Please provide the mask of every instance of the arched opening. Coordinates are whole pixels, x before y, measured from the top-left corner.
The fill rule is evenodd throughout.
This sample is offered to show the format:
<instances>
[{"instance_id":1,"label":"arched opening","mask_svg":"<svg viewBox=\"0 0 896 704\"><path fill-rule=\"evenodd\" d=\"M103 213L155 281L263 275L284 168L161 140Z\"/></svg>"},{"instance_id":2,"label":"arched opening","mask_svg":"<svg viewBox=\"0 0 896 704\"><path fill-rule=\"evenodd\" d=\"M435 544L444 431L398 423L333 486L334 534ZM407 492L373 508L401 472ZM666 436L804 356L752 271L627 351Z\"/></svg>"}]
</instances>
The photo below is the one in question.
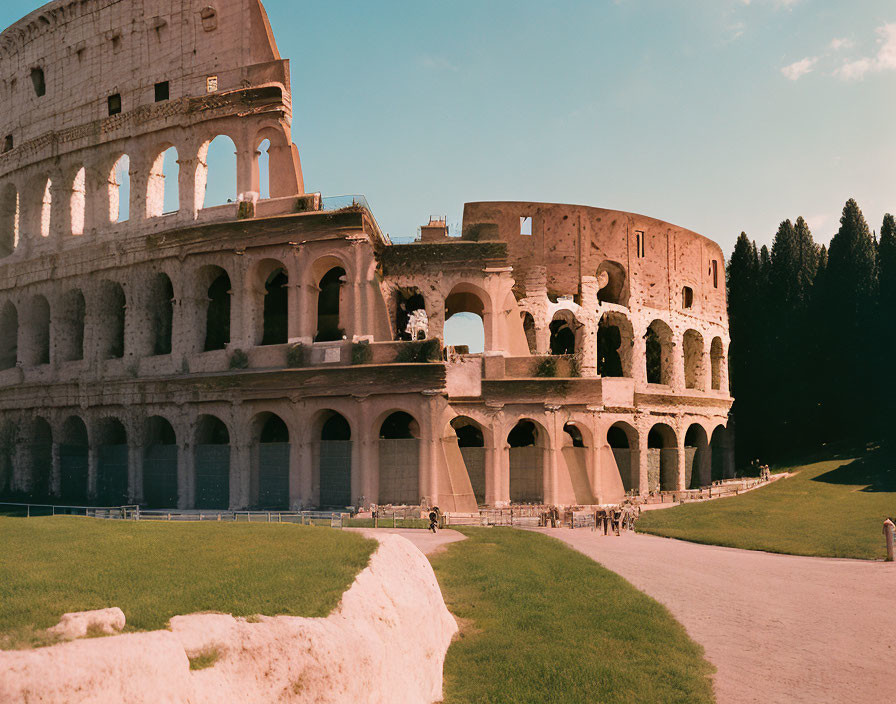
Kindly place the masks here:
<instances>
[{"instance_id":1,"label":"arched opening","mask_svg":"<svg viewBox=\"0 0 896 704\"><path fill-rule=\"evenodd\" d=\"M70 202L70 210L71 234L76 236L83 235L85 225L86 203L86 170L83 166L76 173L72 183Z\"/></svg>"},{"instance_id":2,"label":"arched opening","mask_svg":"<svg viewBox=\"0 0 896 704\"><path fill-rule=\"evenodd\" d=\"M180 208L179 195L179 171L178 152L175 147L169 146L157 155L151 166L147 184L146 211L146 217L150 218L177 212Z\"/></svg>"},{"instance_id":3,"label":"arched opening","mask_svg":"<svg viewBox=\"0 0 896 704\"><path fill-rule=\"evenodd\" d=\"M346 271L341 267L333 267L322 277L319 283L318 308L317 316L318 320L317 333L313 341L320 342L343 340L345 333L340 324L340 300L342 286L346 279Z\"/></svg>"},{"instance_id":4,"label":"arched opening","mask_svg":"<svg viewBox=\"0 0 896 704\"><path fill-rule=\"evenodd\" d=\"M89 448L87 428L83 420L76 416L71 416L63 424L59 448L60 466L61 498L64 503L79 505L86 503L87 499L89 466L88 465Z\"/></svg>"},{"instance_id":5,"label":"arched opening","mask_svg":"<svg viewBox=\"0 0 896 704\"><path fill-rule=\"evenodd\" d=\"M722 390L722 368L724 357L723 344L721 338L716 337L712 340L710 353L711 363L711 382L713 390Z\"/></svg>"},{"instance_id":6,"label":"arched opening","mask_svg":"<svg viewBox=\"0 0 896 704\"><path fill-rule=\"evenodd\" d=\"M262 282L264 287L262 309L262 327L260 339L260 345L285 344L288 340L288 276L285 268L278 262L271 260L266 260L260 264L259 276L263 278Z\"/></svg>"},{"instance_id":7,"label":"arched opening","mask_svg":"<svg viewBox=\"0 0 896 704\"><path fill-rule=\"evenodd\" d=\"M16 451L16 446L18 438L18 425L11 421L5 421L0 427L0 497L6 497L12 494Z\"/></svg>"},{"instance_id":8,"label":"arched opening","mask_svg":"<svg viewBox=\"0 0 896 704\"><path fill-rule=\"evenodd\" d=\"M697 489L710 483L710 464L709 449L706 431L698 424L693 424L688 428L685 438L685 487L689 489Z\"/></svg>"},{"instance_id":9,"label":"arched opening","mask_svg":"<svg viewBox=\"0 0 896 704\"><path fill-rule=\"evenodd\" d=\"M99 424L96 437L97 445L97 503L102 506L123 506L128 500L128 453L127 434L123 424L117 418L104 418Z\"/></svg>"},{"instance_id":10,"label":"arched opening","mask_svg":"<svg viewBox=\"0 0 896 704\"><path fill-rule=\"evenodd\" d=\"M48 499L51 494L51 483L53 459L53 438L51 426L45 419L38 417L32 421L30 431L30 468L31 472L30 493L34 499ZM79 491L72 494L73 498L79 499L82 504L86 498L87 476L85 471Z\"/></svg>"},{"instance_id":11,"label":"arched opening","mask_svg":"<svg viewBox=\"0 0 896 704\"><path fill-rule=\"evenodd\" d=\"M472 286L462 284L455 287L445 300L445 321L443 329L444 342L446 346L459 347L466 347L468 352L475 354L481 353L489 346L490 342L486 333L485 318L487 314L485 300Z\"/></svg>"},{"instance_id":12,"label":"arched opening","mask_svg":"<svg viewBox=\"0 0 896 704\"><path fill-rule=\"evenodd\" d=\"M40 215L39 226L39 231L42 238L46 238L50 236L51 228L52 202L52 181L47 178L43 185L43 192Z\"/></svg>"},{"instance_id":13,"label":"arched opening","mask_svg":"<svg viewBox=\"0 0 896 704\"><path fill-rule=\"evenodd\" d=\"M82 360L84 356L84 332L86 307L83 293L76 288L67 292L60 301L56 327L55 344L59 360L63 362Z\"/></svg>"},{"instance_id":14,"label":"arched opening","mask_svg":"<svg viewBox=\"0 0 896 704\"><path fill-rule=\"evenodd\" d=\"M333 411L327 411L320 429L319 478L319 503L322 508L343 508L352 504L351 488L352 452L351 430L348 421L340 414Z\"/></svg>"},{"instance_id":15,"label":"arched opening","mask_svg":"<svg viewBox=\"0 0 896 704\"><path fill-rule=\"evenodd\" d=\"M202 195L199 208L207 208L235 202L237 197L237 171L236 148L232 139L224 135L218 135L200 148L196 177L196 192Z\"/></svg>"},{"instance_id":16,"label":"arched opening","mask_svg":"<svg viewBox=\"0 0 896 704\"><path fill-rule=\"evenodd\" d=\"M703 337L696 330L687 330L684 334L683 338L685 381L685 388L704 390L705 384L705 372L704 361L705 357Z\"/></svg>"},{"instance_id":17,"label":"arched opening","mask_svg":"<svg viewBox=\"0 0 896 704\"><path fill-rule=\"evenodd\" d=\"M114 223L129 221L130 195L130 160L128 155L121 155L113 166L109 176L108 192L109 196L109 222Z\"/></svg>"},{"instance_id":18,"label":"arched opening","mask_svg":"<svg viewBox=\"0 0 896 704\"><path fill-rule=\"evenodd\" d=\"M226 510L230 504L230 441L229 432L225 424L215 416L205 415L199 417L196 431L194 455L195 475L195 509L213 509Z\"/></svg>"},{"instance_id":19,"label":"arched opening","mask_svg":"<svg viewBox=\"0 0 896 704\"><path fill-rule=\"evenodd\" d=\"M648 383L668 385L672 384L673 363L672 354L673 345L671 328L661 320L654 320L649 326L645 336L646 344L646 370Z\"/></svg>"},{"instance_id":20,"label":"arched opening","mask_svg":"<svg viewBox=\"0 0 896 704\"><path fill-rule=\"evenodd\" d=\"M419 482L419 424L410 414L400 411L391 414L381 423L379 436L379 504L416 505L420 503Z\"/></svg>"},{"instance_id":21,"label":"arched opening","mask_svg":"<svg viewBox=\"0 0 896 704\"><path fill-rule=\"evenodd\" d=\"M256 447L250 486L250 503L262 510L281 510L289 508L290 440L289 431L284 420L275 414L266 412L256 417L253 427Z\"/></svg>"},{"instance_id":22,"label":"arched opening","mask_svg":"<svg viewBox=\"0 0 896 704\"><path fill-rule=\"evenodd\" d=\"M540 504L544 502L544 475L543 471L544 455L544 433L532 420L520 420L508 434L507 439L509 451L510 497L511 503L525 503Z\"/></svg>"},{"instance_id":23,"label":"arched opening","mask_svg":"<svg viewBox=\"0 0 896 704\"><path fill-rule=\"evenodd\" d=\"M590 437L587 431L573 422L566 422L563 427L561 454L569 478L576 504L587 505L597 503L592 488L589 469L590 463L590 452L588 448L590 444Z\"/></svg>"},{"instance_id":24,"label":"arched opening","mask_svg":"<svg viewBox=\"0 0 896 704\"><path fill-rule=\"evenodd\" d=\"M629 289L625 268L620 264L613 261L605 260L599 266L596 274L598 290L598 300L602 303L609 303L628 307L629 302Z\"/></svg>"},{"instance_id":25,"label":"arched opening","mask_svg":"<svg viewBox=\"0 0 896 704\"><path fill-rule=\"evenodd\" d=\"M397 288L394 294L396 340L402 340L406 341L424 339L428 336L428 320L425 310L425 300L417 287Z\"/></svg>"},{"instance_id":26,"label":"arched opening","mask_svg":"<svg viewBox=\"0 0 896 704\"><path fill-rule=\"evenodd\" d=\"M632 370L633 329L630 322L625 316L615 312L605 312L601 317L598 328L598 375L605 377L632 377Z\"/></svg>"},{"instance_id":27,"label":"arched opening","mask_svg":"<svg viewBox=\"0 0 896 704\"><path fill-rule=\"evenodd\" d=\"M26 343L22 351L23 363L27 366L37 366L49 364L50 360L50 307L46 298L41 295L36 295L31 299L28 311L28 321L26 327Z\"/></svg>"},{"instance_id":28,"label":"arched opening","mask_svg":"<svg viewBox=\"0 0 896 704\"><path fill-rule=\"evenodd\" d=\"M8 256L13 253L18 244L19 238L19 198L18 193L14 185L6 184L0 193L0 257Z\"/></svg>"},{"instance_id":29,"label":"arched opening","mask_svg":"<svg viewBox=\"0 0 896 704\"><path fill-rule=\"evenodd\" d=\"M206 303L201 313L200 328L203 332L202 337L202 350L207 351L225 349L230 341L231 313L231 282L226 270L216 266L208 266L202 268L198 273L199 284Z\"/></svg>"},{"instance_id":30,"label":"arched opening","mask_svg":"<svg viewBox=\"0 0 896 704\"><path fill-rule=\"evenodd\" d=\"M483 432L481 426L471 419L464 417L456 417L450 424L457 438L458 447L470 481L477 504L481 505L485 503L486 479L485 461L486 451Z\"/></svg>"},{"instance_id":31,"label":"arched opening","mask_svg":"<svg viewBox=\"0 0 896 704\"><path fill-rule=\"evenodd\" d=\"M575 355L581 341L581 331L583 327L575 318L571 311L561 310L556 312L549 326L550 332L550 355Z\"/></svg>"},{"instance_id":32,"label":"arched opening","mask_svg":"<svg viewBox=\"0 0 896 704\"><path fill-rule=\"evenodd\" d=\"M536 328L533 316L528 312L524 312L522 315L523 328L530 354L533 355L537 354Z\"/></svg>"},{"instance_id":33,"label":"arched opening","mask_svg":"<svg viewBox=\"0 0 896 704\"><path fill-rule=\"evenodd\" d=\"M99 310L98 315L97 336L101 359L115 359L124 357L125 341L125 325L126 299L122 286L116 282L104 281L100 283L100 294L97 300Z\"/></svg>"},{"instance_id":34,"label":"arched opening","mask_svg":"<svg viewBox=\"0 0 896 704\"><path fill-rule=\"evenodd\" d=\"M145 421L145 441L143 455L143 504L150 509L174 508L178 507L178 449L175 432L169 420L159 416L152 416Z\"/></svg>"},{"instance_id":35,"label":"arched opening","mask_svg":"<svg viewBox=\"0 0 896 704\"><path fill-rule=\"evenodd\" d=\"M670 426L661 423L653 426L648 435L648 490L652 492L658 491L678 491L678 460L677 439L674 431Z\"/></svg>"},{"instance_id":36,"label":"arched opening","mask_svg":"<svg viewBox=\"0 0 896 704\"><path fill-rule=\"evenodd\" d=\"M151 355L166 355L172 352L173 312L174 294L172 282L165 273L160 272L154 275L150 283L148 299L148 307L151 338Z\"/></svg>"},{"instance_id":37,"label":"arched opening","mask_svg":"<svg viewBox=\"0 0 896 704\"><path fill-rule=\"evenodd\" d=\"M626 492L639 488L639 480L636 476L638 465L636 458L638 444L637 432L633 427L623 422L616 422L607 430L607 445L609 446L625 491Z\"/></svg>"},{"instance_id":38,"label":"arched opening","mask_svg":"<svg viewBox=\"0 0 896 704\"><path fill-rule=\"evenodd\" d=\"M257 151L259 194L259 199L270 199L270 156L269 151L271 144L270 140L266 138L259 144Z\"/></svg>"},{"instance_id":39,"label":"arched opening","mask_svg":"<svg viewBox=\"0 0 896 704\"><path fill-rule=\"evenodd\" d=\"M18 359L18 312L12 302L7 301L0 312L0 370L10 369L16 366Z\"/></svg>"},{"instance_id":40,"label":"arched opening","mask_svg":"<svg viewBox=\"0 0 896 704\"><path fill-rule=\"evenodd\" d=\"M728 461L728 432L724 426L718 426L712 433L710 444L711 452L711 477L712 481L719 481L728 478L729 474L726 468Z\"/></svg>"}]
</instances>

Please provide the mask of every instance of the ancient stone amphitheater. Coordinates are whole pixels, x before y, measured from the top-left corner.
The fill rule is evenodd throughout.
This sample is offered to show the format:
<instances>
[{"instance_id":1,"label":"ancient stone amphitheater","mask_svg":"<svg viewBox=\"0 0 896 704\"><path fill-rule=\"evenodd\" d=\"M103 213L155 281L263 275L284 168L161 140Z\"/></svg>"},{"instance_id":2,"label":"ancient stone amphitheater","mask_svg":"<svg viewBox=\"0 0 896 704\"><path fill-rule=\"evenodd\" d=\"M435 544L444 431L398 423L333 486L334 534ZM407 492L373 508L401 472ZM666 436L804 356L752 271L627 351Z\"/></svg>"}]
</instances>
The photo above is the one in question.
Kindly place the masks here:
<instances>
[{"instance_id":1,"label":"ancient stone amphitheater","mask_svg":"<svg viewBox=\"0 0 896 704\"><path fill-rule=\"evenodd\" d=\"M222 509L436 504L448 512L512 504L586 505L619 501L624 495L699 487L731 473L724 258L717 244L693 232L642 215L589 207L525 202L467 203L460 237L436 219L421 228L420 241L394 245L380 230L363 197L329 198L305 193L298 151L292 140L289 65L279 54L260 0L55 0L0 34L0 256L0 493L57 503ZM236 156L229 203L206 204L209 149L222 139ZM483 353L443 345L445 322L460 312L482 322Z\"/></svg>"}]
</instances>

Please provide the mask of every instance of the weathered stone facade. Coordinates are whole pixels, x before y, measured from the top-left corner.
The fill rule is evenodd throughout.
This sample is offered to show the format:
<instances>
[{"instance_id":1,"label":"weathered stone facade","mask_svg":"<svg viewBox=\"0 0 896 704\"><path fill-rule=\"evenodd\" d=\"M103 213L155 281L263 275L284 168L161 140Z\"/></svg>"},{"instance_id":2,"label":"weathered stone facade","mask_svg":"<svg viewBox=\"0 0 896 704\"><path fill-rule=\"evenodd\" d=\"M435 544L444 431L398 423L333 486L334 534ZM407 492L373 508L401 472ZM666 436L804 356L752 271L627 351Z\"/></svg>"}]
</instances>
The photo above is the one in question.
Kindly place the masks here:
<instances>
[{"instance_id":1,"label":"weathered stone facade","mask_svg":"<svg viewBox=\"0 0 896 704\"><path fill-rule=\"evenodd\" d=\"M395 246L382 234L363 198L330 200L304 192L300 161L290 133L292 108L288 63L281 60L260 0L215 0L213 4L126 0L56 0L0 34L0 91L9 107L0 117L0 456L0 492L67 502L190 508L333 506L423 502L454 511L508 503L588 504L618 501L625 493L696 487L731 473L724 258L718 246L697 234L650 218L589 207L530 203L470 203L465 208L462 237L450 237L440 221L423 227L421 242ZM223 134L236 146L235 203L204 208L209 143ZM441 346L446 319L461 311L482 317L486 346L480 355ZM165 214L163 154L177 149L179 209ZM119 222L117 164L129 156L129 219ZM413 310L425 310L429 342L408 342L405 327ZM259 147L268 142L270 196L260 200Z\"/></svg>"}]
</instances>

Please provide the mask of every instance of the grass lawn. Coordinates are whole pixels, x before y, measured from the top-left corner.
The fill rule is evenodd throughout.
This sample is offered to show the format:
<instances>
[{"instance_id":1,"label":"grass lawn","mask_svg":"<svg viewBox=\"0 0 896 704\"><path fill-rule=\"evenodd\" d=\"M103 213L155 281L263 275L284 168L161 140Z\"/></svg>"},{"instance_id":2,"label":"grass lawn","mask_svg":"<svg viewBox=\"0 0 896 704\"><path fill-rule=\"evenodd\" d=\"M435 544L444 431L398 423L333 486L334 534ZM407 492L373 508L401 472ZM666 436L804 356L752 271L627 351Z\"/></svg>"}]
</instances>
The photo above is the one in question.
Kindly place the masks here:
<instances>
[{"instance_id":1,"label":"grass lawn","mask_svg":"<svg viewBox=\"0 0 896 704\"><path fill-rule=\"evenodd\" d=\"M741 548L802 555L878 559L886 557L881 525L886 516L896 516L896 458L879 451L863 455L857 459L838 459L789 468L798 475L739 496L643 513L636 526L638 531L697 542Z\"/></svg>"},{"instance_id":2,"label":"grass lawn","mask_svg":"<svg viewBox=\"0 0 896 704\"><path fill-rule=\"evenodd\" d=\"M359 571L365 567L377 543L355 533L286 524L180 523L128 522L66 517L25 519L0 516L0 648L25 647L47 643L42 630L56 624L62 613L118 606L125 612L128 630L163 629L171 616L203 611L220 611L240 616L285 614L310 617L325 616L334 608Z\"/></svg>"},{"instance_id":3,"label":"grass lawn","mask_svg":"<svg viewBox=\"0 0 896 704\"><path fill-rule=\"evenodd\" d=\"M601 702L630 703L653 702L698 704L713 701L710 679L711 667L702 657L702 648L690 640L683 629L664 608L617 575L556 540L540 534L507 528L461 528L469 539L449 545L445 551L431 558L448 607L460 622L463 635L450 646L445 665L445 704L570 703Z\"/></svg>"}]
</instances>

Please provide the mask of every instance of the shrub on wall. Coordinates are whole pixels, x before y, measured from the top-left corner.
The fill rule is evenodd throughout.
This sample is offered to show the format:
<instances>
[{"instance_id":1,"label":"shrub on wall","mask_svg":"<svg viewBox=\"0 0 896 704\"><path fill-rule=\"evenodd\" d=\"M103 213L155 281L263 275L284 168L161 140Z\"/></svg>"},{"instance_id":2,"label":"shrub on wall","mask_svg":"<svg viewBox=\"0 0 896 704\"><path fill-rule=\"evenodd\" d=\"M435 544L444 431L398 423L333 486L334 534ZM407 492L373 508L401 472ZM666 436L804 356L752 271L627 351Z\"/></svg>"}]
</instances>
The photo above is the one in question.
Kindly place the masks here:
<instances>
[{"instance_id":1,"label":"shrub on wall","mask_svg":"<svg viewBox=\"0 0 896 704\"><path fill-rule=\"evenodd\" d=\"M305 355L303 346L300 344L292 344L287 348L286 357L288 367L292 368L296 368L304 366Z\"/></svg>"},{"instance_id":2,"label":"shrub on wall","mask_svg":"<svg viewBox=\"0 0 896 704\"><path fill-rule=\"evenodd\" d=\"M231 357L229 364L230 369L246 369L249 365L249 359L247 353L241 349L235 349Z\"/></svg>"},{"instance_id":3,"label":"shrub on wall","mask_svg":"<svg viewBox=\"0 0 896 704\"><path fill-rule=\"evenodd\" d=\"M395 361L399 363L424 363L441 361L441 344L438 338L432 338L423 341L403 342L396 353Z\"/></svg>"},{"instance_id":4,"label":"shrub on wall","mask_svg":"<svg viewBox=\"0 0 896 704\"><path fill-rule=\"evenodd\" d=\"M372 349L369 343L356 343L352 345L352 365L366 364L370 363L372 359Z\"/></svg>"},{"instance_id":5,"label":"shrub on wall","mask_svg":"<svg viewBox=\"0 0 896 704\"><path fill-rule=\"evenodd\" d=\"M557 377L557 360L552 356L546 356L537 362L535 366L534 375L536 377Z\"/></svg>"}]
</instances>

